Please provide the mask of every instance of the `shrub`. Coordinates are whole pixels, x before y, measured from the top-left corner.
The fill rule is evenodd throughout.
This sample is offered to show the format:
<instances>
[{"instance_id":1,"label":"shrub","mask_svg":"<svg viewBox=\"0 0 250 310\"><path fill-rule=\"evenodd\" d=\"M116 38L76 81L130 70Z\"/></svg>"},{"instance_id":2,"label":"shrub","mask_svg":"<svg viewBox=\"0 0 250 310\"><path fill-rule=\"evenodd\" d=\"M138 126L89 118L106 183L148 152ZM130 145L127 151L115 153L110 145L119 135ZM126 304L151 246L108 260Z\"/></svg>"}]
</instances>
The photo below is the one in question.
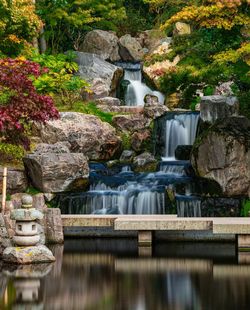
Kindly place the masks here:
<instances>
[{"instance_id":1,"label":"shrub","mask_svg":"<svg viewBox=\"0 0 250 310\"><path fill-rule=\"evenodd\" d=\"M53 100L50 96L38 94L30 77L37 78L44 72L41 68L39 64L23 59L14 59L9 58L0 60L0 138L4 143L21 144L28 148L29 146L29 141L27 137L27 132L33 121L41 122L45 122L50 119L58 118L58 112L53 103Z\"/></svg>"},{"instance_id":2,"label":"shrub","mask_svg":"<svg viewBox=\"0 0 250 310\"><path fill-rule=\"evenodd\" d=\"M65 55L64 54L52 55L40 54L42 55L34 55L31 59L43 67L48 69L48 71L44 73L36 79L34 80L34 84L38 92L43 93L49 93L57 102L58 100L60 104L64 104L72 107L73 103L81 98L81 93L83 90L88 91L89 84L84 80L73 74L78 71L78 66L74 59L75 55L72 53Z\"/></svg>"}]
</instances>

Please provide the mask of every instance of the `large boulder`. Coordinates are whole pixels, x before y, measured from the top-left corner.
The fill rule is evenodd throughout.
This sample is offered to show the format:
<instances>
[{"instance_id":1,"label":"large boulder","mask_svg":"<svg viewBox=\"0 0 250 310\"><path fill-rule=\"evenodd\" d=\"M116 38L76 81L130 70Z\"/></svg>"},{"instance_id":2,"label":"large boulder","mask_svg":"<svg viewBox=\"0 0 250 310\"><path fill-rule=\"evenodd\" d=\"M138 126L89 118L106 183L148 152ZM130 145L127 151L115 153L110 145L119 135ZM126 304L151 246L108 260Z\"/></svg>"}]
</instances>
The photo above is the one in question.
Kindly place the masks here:
<instances>
[{"instance_id":1,"label":"large boulder","mask_svg":"<svg viewBox=\"0 0 250 310\"><path fill-rule=\"evenodd\" d=\"M70 151L64 152L58 151L54 151L51 145L47 145L47 149L44 153L36 152L26 155L23 160L27 171L33 185L33 186L43 192L59 192L76 189L77 187L87 179L89 174L88 161L87 157L80 153L70 153ZM46 149L45 147L46 145L44 144L42 149Z\"/></svg>"},{"instance_id":2,"label":"large boulder","mask_svg":"<svg viewBox=\"0 0 250 310\"><path fill-rule=\"evenodd\" d=\"M201 98L200 109L200 116L202 120L206 122L213 123L218 119L221 119L236 115L238 115L239 111L239 102L237 98L235 97L229 97L218 95L215 95L211 96L205 96Z\"/></svg>"},{"instance_id":3,"label":"large boulder","mask_svg":"<svg viewBox=\"0 0 250 310\"><path fill-rule=\"evenodd\" d=\"M60 141L69 143L71 152L84 154L86 156L91 160L108 160L110 159L120 152L121 144L121 140L116 136L116 132L114 128L106 122L102 122L97 116L74 112L65 112L60 114L60 119L48 122L44 125L36 124L37 129L37 133L45 143L53 144Z\"/></svg>"},{"instance_id":4,"label":"large boulder","mask_svg":"<svg viewBox=\"0 0 250 310\"><path fill-rule=\"evenodd\" d=\"M89 32L88 32L85 38L83 43L80 47L80 51L94 54L98 55L104 60L109 60L113 62L118 61L120 60L118 43L118 38L114 32L101 30L94 30Z\"/></svg>"},{"instance_id":5,"label":"large boulder","mask_svg":"<svg viewBox=\"0 0 250 310\"><path fill-rule=\"evenodd\" d=\"M214 180L221 186L224 195L229 196L239 196L241 195L250 196L250 120L244 117L230 117L217 122L206 131L202 136L198 138L193 148L191 158L192 164L197 174L200 176Z\"/></svg>"},{"instance_id":6,"label":"large boulder","mask_svg":"<svg viewBox=\"0 0 250 310\"><path fill-rule=\"evenodd\" d=\"M28 185L28 183L26 175L24 169L12 167L10 167L8 168L7 177L7 190L10 194L18 192L23 192L27 189ZM3 172L3 167L0 167L0 195L2 192Z\"/></svg>"},{"instance_id":7,"label":"large boulder","mask_svg":"<svg viewBox=\"0 0 250 310\"><path fill-rule=\"evenodd\" d=\"M123 61L130 61L134 62L141 61L144 55L144 52L142 47L138 40L130 35L131 34L126 34L119 39L119 53Z\"/></svg>"},{"instance_id":8,"label":"large boulder","mask_svg":"<svg viewBox=\"0 0 250 310\"><path fill-rule=\"evenodd\" d=\"M126 131L131 132L135 132L135 131L144 129L150 126L150 120L142 115L143 114L132 114L130 115L118 115L113 117L113 125L119 130L123 132Z\"/></svg>"},{"instance_id":9,"label":"large boulder","mask_svg":"<svg viewBox=\"0 0 250 310\"><path fill-rule=\"evenodd\" d=\"M117 88L119 83L123 76L123 69L112 64L102 59L94 54L80 52L76 52L76 61L79 66L78 75L90 83L91 87L92 94L90 94L88 99L96 99L104 97L111 96L115 97Z\"/></svg>"}]
</instances>

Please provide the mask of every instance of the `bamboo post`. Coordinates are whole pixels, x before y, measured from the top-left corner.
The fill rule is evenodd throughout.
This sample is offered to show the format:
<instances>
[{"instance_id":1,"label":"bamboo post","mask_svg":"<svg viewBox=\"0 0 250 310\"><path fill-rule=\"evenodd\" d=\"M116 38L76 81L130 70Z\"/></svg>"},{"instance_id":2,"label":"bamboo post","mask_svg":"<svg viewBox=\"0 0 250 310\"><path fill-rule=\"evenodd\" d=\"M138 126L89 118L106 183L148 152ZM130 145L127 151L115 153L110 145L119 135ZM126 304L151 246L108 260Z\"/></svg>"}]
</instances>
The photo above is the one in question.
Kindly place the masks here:
<instances>
[{"instance_id":1,"label":"bamboo post","mask_svg":"<svg viewBox=\"0 0 250 310\"><path fill-rule=\"evenodd\" d=\"M3 172L3 182L2 197L2 213L6 212L5 211L6 201L6 197L7 181L7 167L4 167Z\"/></svg>"}]
</instances>

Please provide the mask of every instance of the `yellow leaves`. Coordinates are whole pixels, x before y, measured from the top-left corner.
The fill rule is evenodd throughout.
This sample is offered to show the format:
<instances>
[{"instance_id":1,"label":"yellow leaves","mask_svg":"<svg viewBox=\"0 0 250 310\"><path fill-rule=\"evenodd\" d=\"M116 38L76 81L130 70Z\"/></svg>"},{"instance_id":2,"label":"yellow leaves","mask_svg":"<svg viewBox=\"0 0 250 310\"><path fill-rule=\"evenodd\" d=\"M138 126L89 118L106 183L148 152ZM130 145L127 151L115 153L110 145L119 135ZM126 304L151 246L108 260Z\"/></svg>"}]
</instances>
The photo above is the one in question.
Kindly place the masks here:
<instances>
[{"instance_id":1,"label":"yellow leaves","mask_svg":"<svg viewBox=\"0 0 250 310\"><path fill-rule=\"evenodd\" d=\"M225 5L223 1L216 1L216 2L212 0L211 2L215 2L214 4L198 6L189 6L185 7L179 12L170 18L161 28L162 30L169 28L173 24L179 21L186 22L192 22L196 24L200 27L212 28L213 27L228 29L229 30L236 25L246 25L250 23L250 17L247 15L239 12L239 4L237 7L236 5L232 6Z\"/></svg>"},{"instance_id":2,"label":"yellow leaves","mask_svg":"<svg viewBox=\"0 0 250 310\"><path fill-rule=\"evenodd\" d=\"M7 39L13 42L14 43L15 43L19 44L23 41L19 39L16 35L12 34L10 34L10 36L9 34L7 38L9 38Z\"/></svg>"},{"instance_id":3,"label":"yellow leaves","mask_svg":"<svg viewBox=\"0 0 250 310\"><path fill-rule=\"evenodd\" d=\"M221 53L215 55L213 58L215 62L215 63L222 64L229 63L227 62L235 63L241 59L247 62L250 56L250 44L248 41L247 43L243 43L242 45L239 49L235 50L231 49Z\"/></svg>"}]
</instances>

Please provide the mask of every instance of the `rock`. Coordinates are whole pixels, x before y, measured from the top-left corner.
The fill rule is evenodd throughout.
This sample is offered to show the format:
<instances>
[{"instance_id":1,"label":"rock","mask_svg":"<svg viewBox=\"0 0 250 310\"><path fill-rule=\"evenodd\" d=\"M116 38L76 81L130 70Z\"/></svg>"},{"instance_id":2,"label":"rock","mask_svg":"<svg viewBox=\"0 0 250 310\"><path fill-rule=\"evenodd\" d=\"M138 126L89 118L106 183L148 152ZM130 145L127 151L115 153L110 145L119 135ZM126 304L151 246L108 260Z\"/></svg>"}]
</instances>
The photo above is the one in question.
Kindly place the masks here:
<instances>
[{"instance_id":1,"label":"rock","mask_svg":"<svg viewBox=\"0 0 250 310\"><path fill-rule=\"evenodd\" d=\"M53 193L45 193L43 194L46 202L49 202L55 198L55 194Z\"/></svg>"},{"instance_id":2,"label":"rock","mask_svg":"<svg viewBox=\"0 0 250 310\"><path fill-rule=\"evenodd\" d=\"M80 153L68 153L58 154L52 153L38 154L34 153L25 156L23 160L28 173L32 182L33 186L43 192L58 192L75 189L77 187L77 183L81 180L87 180L89 172L88 163L87 157Z\"/></svg>"},{"instance_id":3,"label":"rock","mask_svg":"<svg viewBox=\"0 0 250 310\"><path fill-rule=\"evenodd\" d=\"M174 29L173 34L177 36L183 35L187 35L191 34L191 28L189 24L181 22L177 22L174 27Z\"/></svg>"},{"instance_id":4,"label":"rock","mask_svg":"<svg viewBox=\"0 0 250 310\"><path fill-rule=\"evenodd\" d=\"M144 99L145 105L143 106L149 107L147 106L157 105L159 104L159 100L157 96L153 95L151 95L147 94Z\"/></svg>"},{"instance_id":5,"label":"rock","mask_svg":"<svg viewBox=\"0 0 250 310\"><path fill-rule=\"evenodd\" d=\"M7 192L11 194L14 193L18 192L22 192L26 191L27 187L28 187L28 183L26 175L24 169L20 169L12 167L8 167L7 178ZM2 193L2 181L3 169L4 168L0 167L0 193Z\"/></svg>"},{"instance_id":6,"label":"rock","mask_svg":"<svg viewBox=\"0 0 250 310\"><path fill-rule=\"evenodd\" d=\"M76 62L78 63L79 67L78 75L85 80L90 83L92 92L87 99L96 99L108 96L116 97L116 91L118 87L119 83L123 76L123 69L103 60L99 57L93 54L87 53L77 52Z\"/></svg>"},{"instance_id":7,"label":"rock","mask_svg":"<svg viewBox=\"0 0 250 310\"><path fill-rule=\"evenodd\" d=\"M145 171L156 171L157 161L155 158L151 153L145 152L134 158L133 162L134 166L136 172Z\"/></svg>"},{"instance_id":8,"label":"rock","mask_svg":"<svg viewBox=\"0 0 250 310\"><path fill-rule=\"evenodd\" d=\"M10 198L13 204L15 210L16 209L21 208L22 204L22 197L27 194L23 193L16 193L12 195L11 196Z\"/></svg>"},{"instance_id":9,"label":"rock","mask_svg":"<svg viewBox=\"0 0 250 310\"><path fill-rule=\"evenodd\" d=\"M181 145L177 146L177 147L175 151L175 158L178 160L190 160L191 157L192 145Z\"/></svg>"},{"instance_id":10,"label":"rock","mask_svg":"<svg viewBox=\"0 0 250 310\"><path fill-rule=\"evenodd\" d=\"M51 153L61 154L70 153L70 143L65 141L66 142L58 142L54 144L40 143L37 145L34 151L34 153L38 154Z\"/></svg>"},{"instance_id":11,"label":"rock","mask_svg":"<svg viewBox=\"0 0 250 310\"><path fill-rule=\"evenodd\" d=\"M139 132L135 132L131 137L131 146L133 150L137 152L144 151L146 150L144 149L149 149L150 144L151 140L151 131L146 129Z\"/></svg>"},{"instance_id":12,"label":"rock","mask_svg":"<svg viewBox=\"0 0 250 310\"><path fill-rule=\"evenodd\" d=\"M118 61L121 59L118 52L119 49L118 44L118 38L114 32L108 31L99 30L95 30L88 32L87 35L86 34L84 41L79 50L79 51L84 52L95 54L97 55L104 60L109 60L112 62Z\"/></svg>"},{"instance_id":13,"label":"rock","mask_svg":"<svg viewBox=\"0 0 250 310\"><path fill-rule=\"evenodd\" d=\"M55 261L55 259L51 251L46 247L42 245L38 245L40 246L22 247L9 247L4 250L3 255L3 259L6 263L21 264L42 263L46 263Z\"/></svg>"},{"instance_id":14,"label":"rock","mask_svg":"<svg viewBox=\"0 0 250 310\"><path fill-rule=\"evenodd\" d=\"M123 61L133 61L131 62L141 61L144 55L143 49L142 47L136 38L132 37L131 36L130 34L126 34L120 38L118 42L119 46L119 53Z\"/></svg>"},{"instance_id":15,"label":"rock","mask_svg":"<svg viewBox=\"0 0 250 310\"><path fill-rule=\"evenodd\" d=\"M147 30L140 33L139 34L137 38L136 38L141 45L143 47L148 49L149 53L150 53L153 51L162 44L162 43L166 38L164 32L159 31L154 29L155 30Z\"/></svg>"},{"instance_id":16,"label":"rock","mask_svg":"<svg viewBox=\"0 0 250 310\"><path fill-rule=\"evenodd\" d=\"M11 218L12 220L21 221L34 221L38 219L43 219L43 214L39 211L35 209L31 208L33 209L16 209L11 212Z\"/></svg>"},{"instance_id":17,"label":"rock","mask_svg":"<svg viewBox=\"0 0 250 310\"><path fill-rule=\"evenodd\" d=\"M33 208L34 208L42 212L44 212L47 208L45 201L45 198L43 193L40 193L33 196Z\"/></svg>"},{"instance_id":18,"label":"rock","mask_svg":"<svg viewBox=\"0 0 250 310\"><path fill-rule=\"evenodd\" d=\"M214 95L225 96L233 96L234 93L232 89L232 85L235 83L232 81L228 81L230 82L225 82L220 84L220 85L216 87L214 94Z\"/></svg>"},{"instance_id":19,"label":"rock","mask_svg":"<svg viewBox=\"0 0 250 310\"><path fill-rule=\"evenodd\" d=\"M45 214L46 220L46 227L45 232L46 238L46 242L51 243L63 243L64 241L63 227L62 223L61 214L61 210L57 208L48 208L46 211L46 216Z\"/></svg>"},{"instance_id":20,"label":"rock","mask_svg":"<svg viewBox=\"0 0 250 310\"><path fill-rule=\"evenodd\" d=\"M135 156L135 152L131 150L124 150L121 155L120 157L120 161L123 162L130 162L133 158Z\"/></svg>"},{"instance_id":21,"label":"rock","mask_svg":"<svg viewBox=\"0 0 250 310\"><path fill-rule=\"evenodd\" d=\"M0 256L1 256L3 252L6 247L10 246L10 241L8 232L6 227L5 222L4 216L0 213Z\"/></svg>"},{"instance_id":22,"label":"rock","mask_svg":"<svg viewBox=\"0 0 250 310\"><path fill-rule=\"evenodd\" d=\"M221 187L225 196L250 196L250 120L244 117L231 117L218 121L200 137L196 141L193 147L191 158L193 167L198 175L216 181Z\"/></svg>"},{"instance_id":23,"label":"rock","mask_svg":"<svg viewBox=\"0 0 250 310\"><path fill-rule=\"evenodd\" d=\"M151 103L152 104L146 103L144 109L144 116L147 118L152 119L152 120L157 118L163 115L169 111L169 110L166 105Z\"/></svg>"},{"instance_id":24,"label":"rock","mask_svg":"<svg viewBox=\"0 0 250 310\"><path fill-rule=\"evenodd\" d=\"M239 111L239 102L237 98L235 97L228 97L222 96L215 95L211 96L205 96L201 98L200 109L200 116L202 120L206 122L213 123L218 119L221 119L236 115L238 115Z\"/></svg>"},{"instance_id":25,"label":"rock","mask_svg":"<svg viewBox=\"0 0 250 310\"><path fill-rule=\"evenodd\" d=\"M112 97L105 97L103 98L97 99L96 102L98 105L116 106L120 106L121 104L121 103L120 99Z\"/></svg>"},{"instance_id":26,"label":"rock","mask_svg":"<svg viewBox=\"0 0 250 310\"><path fill-rule=\"evenodd\" d=\"M121 144L121 140L116 136L116 132L114 128L106 122L102 122L98 117L91 115L73 112L66 112L64 113L60 113L60 120L48 121L45 126L37 124L38 135L39 134L43 141L52 144L59 141L64 142L66 141L70 143L70 148L71 152L82 153L91 160L108 160L110 159L120 152ZM68 154L62 154L59 156L68 156ZM49 188L46 192L53 192ZM65 162L65 168L67 163Z\"/></svg>"},{"instance_id":27,"label":"rock","mask_svg":"<svg viewBox=\"0 0 250 310\"><path fill-rule=\"evenodd\" d=\"M166 100L166 103L167 107L171 110L177 108L180 103L181 99L181 94L179 93L175 93L171 94Z\"/></svg>"},{"instance_id":28,"label":"rock","mask_svg":"<svg viewBox=\"0 0 250 310\"><path fill-rule=\"evenodd\" d=\"M113 117L113 123L114 127L123 132L124 131L135 132L135 131L147 128L150 124L150 120L147 118L146 118L141 114L134 114L132 115L118 115Z\"/></svg>"}]
</instances>

